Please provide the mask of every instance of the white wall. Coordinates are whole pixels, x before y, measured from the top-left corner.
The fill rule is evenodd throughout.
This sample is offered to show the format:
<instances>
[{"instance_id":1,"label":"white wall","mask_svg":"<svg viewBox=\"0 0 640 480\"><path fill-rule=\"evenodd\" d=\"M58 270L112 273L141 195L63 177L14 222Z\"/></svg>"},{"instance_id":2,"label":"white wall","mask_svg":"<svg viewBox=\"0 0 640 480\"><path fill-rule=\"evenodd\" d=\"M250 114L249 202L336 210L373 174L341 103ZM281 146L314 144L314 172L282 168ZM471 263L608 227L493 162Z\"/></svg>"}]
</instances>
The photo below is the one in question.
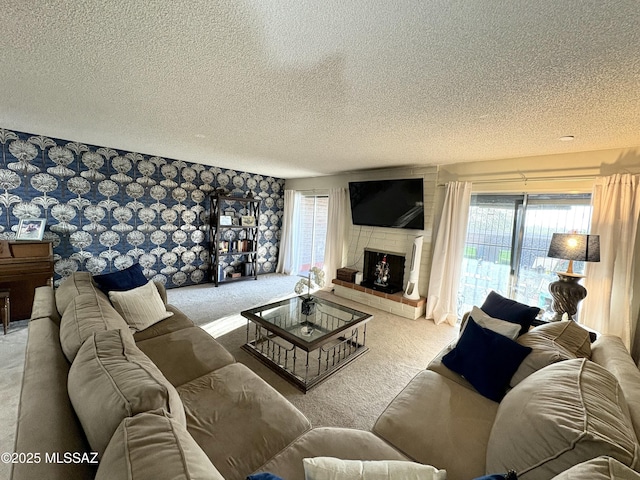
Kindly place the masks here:
<instances>
[{"instance_id":1,"label":"white wall","mask_svg":"<svg viewBox=\"0 0 640 480\"><path fill-rule=\"evenodd\" d=\"M424 241L421 259L419 289L421 296L426 296L428 285L428 279L431 263L432 241L435 215L441 211L441 192L445 190L437 185L437 177L438 173L436 167L422 167L418 168L386 169L365 171L342 175L299 179L290 179L286 181L285 188L303 191L311 191L322 194L332 188L348 188L349 181L359 181L410 178L423 178L424 184L424 230L414 230L350 225L348 229L347 242L348 247L347 260L343 266L363 271L363 259L364 247L384 252L405 254L406 255L404 285L407 283L414 238L420 235L424 235Z\"/></svg>"},{"instance_id":2,"label":"white wall","mask_svg":"<svg viewBox=\"0 0 640 480\"><path fill-rule=\"evenodd\" d=\"M440 166L439 183L455 180L472 182L474 192L551 193L564 193L591 192L594 179L598 176L607 176L617 173L640 173L640 147L628 149L620 149L531 157L446 165Z\"/></svg>"},{"instance_id":3,"label":"white wall","mask_svg":"<svg viewBox=\"0 0 640 480\"><path fill-rule=\"evenodd\" d=\"M406 286L413 240L416 235L424 235L419 291L422 297L427 295L432 256L432 247L443 204L446 182L456 180L473 182L473 192L550 193L569 193L590 192L595 178L620 173L640 174L640 147L628 149L619 149L534 157L509 159L426 167L387 169L354 172L342 175L286 180L285 189L324 192L333 187L348 188L349 181L420 177L424 178L425 206L425 229L420 231L372 227L351 226L348 241L349 248L347 266L362 270L362 256L365 247L403 253L407 256L404 281ZM640 311L640 276L636 277L633 312ZM640 271L640 261L636 265Z\"/></svg>"}]
</instances>

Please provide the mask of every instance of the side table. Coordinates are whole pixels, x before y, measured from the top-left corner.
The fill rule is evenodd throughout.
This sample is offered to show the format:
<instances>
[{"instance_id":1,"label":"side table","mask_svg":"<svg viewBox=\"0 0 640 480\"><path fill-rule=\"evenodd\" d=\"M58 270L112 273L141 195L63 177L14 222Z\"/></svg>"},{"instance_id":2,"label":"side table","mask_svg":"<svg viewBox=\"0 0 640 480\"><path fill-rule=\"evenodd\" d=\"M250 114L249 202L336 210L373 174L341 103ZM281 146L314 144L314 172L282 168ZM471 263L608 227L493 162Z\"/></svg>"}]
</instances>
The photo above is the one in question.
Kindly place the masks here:
<instances>
[{"instance_id":1,"label":"side table","mask_svg":"<svg viewBox=\"0 0 640 480\"><path fill-rule=\"evenodd\" d=\"M0 317L2 320L4 335L6 335L9 326L10 316L10 289L0 290Z\"/></svg>"}]
</instances>

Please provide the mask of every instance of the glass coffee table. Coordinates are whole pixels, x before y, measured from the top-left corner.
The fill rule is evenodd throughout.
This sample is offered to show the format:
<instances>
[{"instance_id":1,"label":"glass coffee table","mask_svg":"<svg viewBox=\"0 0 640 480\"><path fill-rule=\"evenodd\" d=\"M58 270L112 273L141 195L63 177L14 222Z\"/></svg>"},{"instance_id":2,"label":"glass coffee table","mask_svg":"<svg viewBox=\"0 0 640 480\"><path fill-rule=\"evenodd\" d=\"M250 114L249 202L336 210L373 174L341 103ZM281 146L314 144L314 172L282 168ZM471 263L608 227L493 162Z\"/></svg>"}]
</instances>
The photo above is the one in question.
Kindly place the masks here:
<instances>
[{"instance_id":1,"label":"glass coffee table","mask_svg":"<svg viewBox=\"0 0 640 480\"><path fill-rule=\"evenodd\" d=\"M311 297L313 301L310 307L305 300L308 296L299 296L240 312L247 320L247 342L241 347L253 355L274 371L292 383L305 393L367 351L365 344L366 336L366 323L373 317L369 314L358 311L316 296Z\"/></svg>"}]
</instances>

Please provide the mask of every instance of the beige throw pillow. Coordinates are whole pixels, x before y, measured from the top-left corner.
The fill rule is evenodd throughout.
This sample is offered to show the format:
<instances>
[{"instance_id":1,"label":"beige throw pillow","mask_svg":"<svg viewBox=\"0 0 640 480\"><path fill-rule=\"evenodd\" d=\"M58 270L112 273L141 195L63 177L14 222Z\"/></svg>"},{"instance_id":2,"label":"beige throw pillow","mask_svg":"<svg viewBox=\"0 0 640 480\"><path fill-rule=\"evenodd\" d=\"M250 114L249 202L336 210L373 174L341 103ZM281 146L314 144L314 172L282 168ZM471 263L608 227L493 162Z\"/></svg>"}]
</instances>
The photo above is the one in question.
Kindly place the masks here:
<instances>
[{"instance_id":1,"label":"beige throw pillow","mask_svg":"<svg viewBox=\"0 0 640 480\"><path fill-rule=\"evenodd\" d=\"M577 323L572 320L565 320L567 321L551 322L537 327L532 330L551 339L557 344L565 348L579 358L591 358L591 341L589 331L581 327Z\"/></svg>"},{"instance_id":2,"label":"beige throw pillow","mask_svg":"<svg viewBox=\"0 0 640 480\"><path fill-rule=\"evenodd\" d=\"M526 357L510 380L510 386L514 387L530 375L547 366L558 362L578 358L565 348L557 344L547 337L532 331L523 335L516 340L519 344L532 348L532 352Z\"/></svg>"},{"instance_id":3,"label":"beige throw pillow","mask_svg":"<svg viewBox=\"0 0 640 480\"><path fill-rule=\"evenodd\" d=\"M408 461L388 460L372 461L346 460L330 457L317 457L313 458L303 458L305 480L446 480L446 471L427 465Z\"/></svg>"},{"instance_id":4,"label":"beige throw pillow","mask_svg":"<svg viewBox=\"0 0 640 480\"><path fill-rule=\"evenodd\" d=\"M138 332L143 330L173 315L173 312L166 311L166 307L153 281L149 281L147 284L127 291L109 291L109 298L114 307L118 312L122 316L133 331Z\"/></svg>"},{"instance_id":5,"label":"beige throw pillow","mask_svg":"<svg viewBox=\"0 0 640 480\"><path fill-rule=\"evenodd\" d=\"M518 336L521 329L521 325L516 323L510 322L492 317L487 314L478 307L474 306L469 315L479 326L486 328L514 340L519 337ZM466 320L460 330L460 337L466 328Z\"/></svg>"},{"instance_id":6,"label":"beige throw pillow","mask_svg":"<svg viewBox=\"0 0 640 480\"><path fill-rule=\"evenodd\" d=\"M69 397L92 449L102 455L117 427L123 419L143 412L160 409L164 409L182 425L186 425L186 417L182 402L175 388L169 383L156 366L136 345L129 331L109 330L95 333L86 340L78 352L69 372L68 379L68 389Z\"/></svg>"},{"instance_id":7,"label":"beige throw pillow","mask_svg":"<svg viewBox=\"0 0 640 480\"><path fill-rule=\"evenodd\" d=\"M514 387L528 376L541 369L556 362L578 358L591 358L591 345L589 332L571 320L566 321L554 322L539 326L520 336L516 340L519 344L532 348L531 352L520 365L510 382L510 386Z\"/></svg>"}]
</instances>

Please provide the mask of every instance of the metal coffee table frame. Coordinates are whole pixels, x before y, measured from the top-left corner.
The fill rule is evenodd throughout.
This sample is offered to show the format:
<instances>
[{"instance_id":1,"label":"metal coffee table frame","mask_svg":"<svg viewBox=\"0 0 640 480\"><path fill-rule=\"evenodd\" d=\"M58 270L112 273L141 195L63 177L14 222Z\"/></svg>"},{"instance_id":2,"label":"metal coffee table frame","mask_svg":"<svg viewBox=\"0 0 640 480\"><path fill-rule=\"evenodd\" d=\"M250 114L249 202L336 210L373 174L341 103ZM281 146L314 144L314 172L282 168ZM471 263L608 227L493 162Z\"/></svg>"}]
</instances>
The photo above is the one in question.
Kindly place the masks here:
<instances>
[{"instance_id":1,"label":"metal coffee table frame","mask_svg":"<svg viewBox=\"0 0 640 480\"><path fill-rule=\"evenodd\" d=\"M305 393L369 350L366 346L366 323L373 317L369 314L364 313L319 297L313 297L314 301L313 310L310 315L302 315L302 301L306 296L300 296L258 307L240 313L248 319L246 332L247 336L246 343L242 347L275 372L279 374Z\"/></svg>"}]
</instances>

